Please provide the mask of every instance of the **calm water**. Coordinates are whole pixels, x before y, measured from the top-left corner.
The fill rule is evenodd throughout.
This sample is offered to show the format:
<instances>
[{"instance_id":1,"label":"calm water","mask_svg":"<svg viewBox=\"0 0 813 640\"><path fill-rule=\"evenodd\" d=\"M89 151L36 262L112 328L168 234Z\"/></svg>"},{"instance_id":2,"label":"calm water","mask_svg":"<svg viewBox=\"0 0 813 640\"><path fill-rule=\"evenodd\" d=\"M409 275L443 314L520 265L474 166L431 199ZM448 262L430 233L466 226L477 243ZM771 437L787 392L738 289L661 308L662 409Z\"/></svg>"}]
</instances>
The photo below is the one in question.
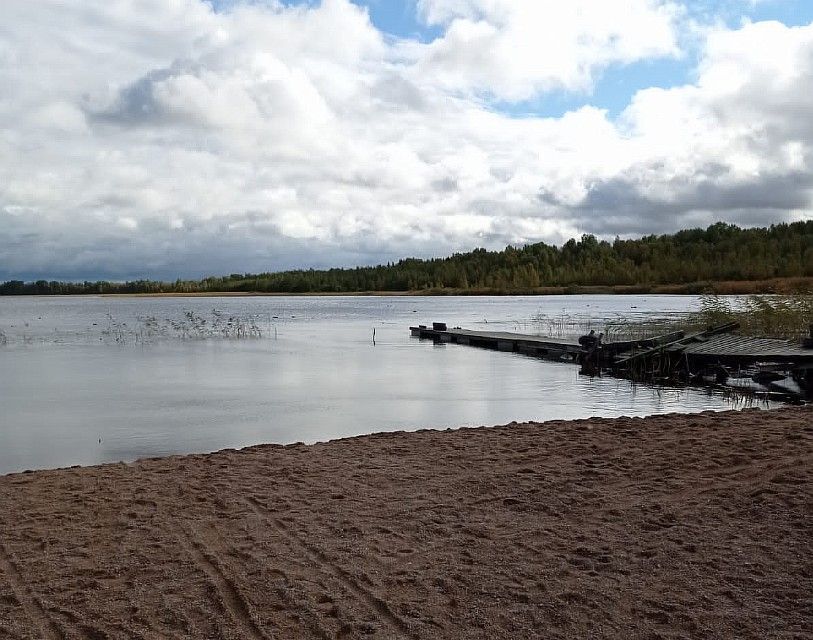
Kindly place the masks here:
<instances>
[{"instance_id":1,"label":"calm water","mask_svg":"<svg viewBox=\"0 0 813 640\"><path fill-rule=\"evenodd\" d=\"M98 297L36 298L0 298L0 474L21 470L90 464L166 454L210 451L267 442L313 442L383 430L476 426L528 420L628 415L730 408L725 398L700 391L658 390L608 378L579 377L576 366L457 345L436 345L409 337L408 325L441 320L455 326L545 333L574 321L599 325L606 319L678 316L698 306L697 298L682 296L571 296L491 298L411 297L106 298Z\"/></svg>"}]
</instances>

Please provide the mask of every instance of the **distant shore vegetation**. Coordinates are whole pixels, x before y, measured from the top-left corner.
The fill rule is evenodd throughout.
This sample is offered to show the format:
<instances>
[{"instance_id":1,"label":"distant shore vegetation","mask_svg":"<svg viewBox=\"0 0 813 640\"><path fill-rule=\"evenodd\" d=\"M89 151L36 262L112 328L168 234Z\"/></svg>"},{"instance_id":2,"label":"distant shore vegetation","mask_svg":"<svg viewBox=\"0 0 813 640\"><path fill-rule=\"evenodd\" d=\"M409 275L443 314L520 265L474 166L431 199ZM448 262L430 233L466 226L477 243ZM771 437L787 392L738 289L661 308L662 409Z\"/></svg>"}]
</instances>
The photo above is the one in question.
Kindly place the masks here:
<instances>
[{"instance_id":1,"label":"distant shore vegetation","mask_svg":"<svg viewBox=\"0 0 813 640\"><path fill-rule=\"evenodd\" d=\"M437 259L404 259L394 263L370 267L297 270L256 274L239 274L169 282L142 280L123 282L94 281L76 282L10 280L0 285L0 295L137 294L352 294L357 293L492 294L625 293L706 293L727 294L811 292L813 288L813 220L745 229L719 222L705 229L690 229L667 235L653 235L631 240L602 241L589 234L569 241L560 247L539 243L497 251L481 249Z\"/></svg>"}]
</instances>

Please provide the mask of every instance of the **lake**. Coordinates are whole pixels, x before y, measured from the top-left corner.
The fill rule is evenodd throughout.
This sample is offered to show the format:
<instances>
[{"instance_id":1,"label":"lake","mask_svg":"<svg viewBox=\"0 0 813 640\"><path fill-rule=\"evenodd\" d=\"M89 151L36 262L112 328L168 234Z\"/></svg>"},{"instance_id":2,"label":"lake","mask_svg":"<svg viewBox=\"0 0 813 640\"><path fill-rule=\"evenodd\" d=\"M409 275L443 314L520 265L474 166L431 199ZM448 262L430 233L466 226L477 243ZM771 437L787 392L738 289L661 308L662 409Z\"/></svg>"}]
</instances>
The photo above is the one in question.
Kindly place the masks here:
<instances>
[{"instance_id":1,"label":"lake","mask_svg":"<svg viewBox=\"0 0 813 640\"><path fill-rule=\"evenodd\" d=\"M409 337L408 325L445 321L451 326L537 333L569 333L610 320L678 317L700 306L695 296L591 296L533 297L137 297L0 297L0 474L23 470L134 460L141 457L207 451L265 443L315 442L379 431L477 426L523 421L731 409L731 400L707 391L653 388L616 379L579 376L577 366L452 344L439 345Z\"/></svg>"}]
</instances>

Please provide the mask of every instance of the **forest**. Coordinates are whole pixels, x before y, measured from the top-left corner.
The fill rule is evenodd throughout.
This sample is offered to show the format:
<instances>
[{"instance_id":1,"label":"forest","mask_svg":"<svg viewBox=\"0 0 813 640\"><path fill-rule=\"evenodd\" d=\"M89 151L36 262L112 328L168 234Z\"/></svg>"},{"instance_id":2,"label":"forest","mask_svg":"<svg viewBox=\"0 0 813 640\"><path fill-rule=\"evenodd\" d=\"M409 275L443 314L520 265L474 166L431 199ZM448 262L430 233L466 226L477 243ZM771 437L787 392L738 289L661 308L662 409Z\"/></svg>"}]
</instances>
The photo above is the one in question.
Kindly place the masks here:
<instances>
[{"instance_id":1,"label":"forest","mask_svg":"<svg viewBox=\"0 0 813 640\"><path fill-rule=\"evenodd\" d=\"M570 240L560 247L542 243L490 251L481 248L443 258L431 259L406 258L394 263L368 267L296 270L255 274L235 274L169 282L142 280L123 282L94 281L76 282L10 280L0 285L0 295L211 293L241 292L272 293L344 293L365 292L544 293L546 288L604 287L650 289L659 285L697 285L689 290L703 291L704 283L727 281L753 281L813 277L813 220L746 229L720 222L703 229L690 229L667 235L651 235L636 239L599 240L593 234Z\"/></svg>"}]
</instances>

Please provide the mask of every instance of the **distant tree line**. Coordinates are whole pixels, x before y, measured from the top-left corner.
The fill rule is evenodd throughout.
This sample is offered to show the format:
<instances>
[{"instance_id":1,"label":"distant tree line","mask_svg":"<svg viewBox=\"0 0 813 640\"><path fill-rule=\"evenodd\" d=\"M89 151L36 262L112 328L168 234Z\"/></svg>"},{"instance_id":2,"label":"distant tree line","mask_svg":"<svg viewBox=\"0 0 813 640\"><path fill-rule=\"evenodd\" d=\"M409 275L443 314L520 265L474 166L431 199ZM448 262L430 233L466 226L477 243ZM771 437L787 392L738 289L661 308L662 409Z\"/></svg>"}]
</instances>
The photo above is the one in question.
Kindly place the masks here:
<instances>
[{"instance_id":1,"label":"distant tree line","mask_svg":"<svg viewBox=\"0 0 813 640\"><path fill-rule=\"evenodd\" d=\"M302 270L255 274L236 274L199 280L110 282L7 281L0 286L0 295L51 294L258 292L295 293L340 293L344 292L445 290L505 292L534 290L541 287L666 285L713 281L746 281L813 276L813 220L744 230L732 224L717 223L705 229L691 229L668 235L652 235L633 240L600 241L594 235L583 235L580 240L571 239L561 247L538 243L518 248L509 246L504 251L488 251L482 248L444 258L426 260L410 258L392 264L344 269Z\"/></svg>"}]
</instances>

